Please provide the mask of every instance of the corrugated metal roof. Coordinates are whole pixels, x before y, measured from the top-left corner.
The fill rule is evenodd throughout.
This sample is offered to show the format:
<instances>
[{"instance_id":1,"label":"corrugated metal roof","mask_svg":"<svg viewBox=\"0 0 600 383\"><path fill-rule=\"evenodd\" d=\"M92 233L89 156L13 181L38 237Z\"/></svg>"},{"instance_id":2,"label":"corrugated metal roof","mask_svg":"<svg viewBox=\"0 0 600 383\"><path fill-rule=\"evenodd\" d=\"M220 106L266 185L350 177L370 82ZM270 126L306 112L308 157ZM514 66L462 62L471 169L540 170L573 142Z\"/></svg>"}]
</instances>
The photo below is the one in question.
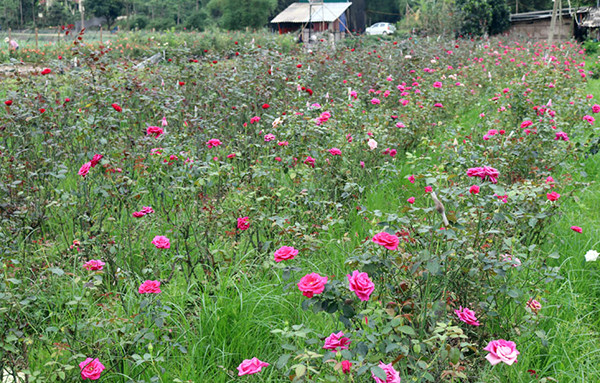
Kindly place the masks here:
<instances>
[{"instance_id":1,"label":"corrugated metal roof","mask_svg":"<svg viewBox=\"0 0 600 383\"><path fill-rule=\"evenodd\" d=\"M523 13L513 14L510 15L510 22L523 21L530 21L551 18L552 16L553 10L545 10L541 11L536 11ZM558 14L562 14L563 17L587 12L589 8L587 7L581 7L579 8L563 8L558 10Z\"/></svg>"},{"instance_id":2,"label":"corrugated metal roof","mask_svg":"<svg viewBox=\"0 0 600 383\"><path fill-rule=\"evenodd\" d=\"M332 22L339 18L351 5L353 3L345 2L341 2L337 3L312 3L312 8L310 3L293 3L273 19L272 18L271 23L306 23L310 21L313 22ZM312 15L310 14L312 10Z\"/></svg>"},{"instance_id":3,"label":"corrugated metal roof","mask_svg":"<svg viewBox=\"0 0 600 383\"><path fill-rule=\"evenodd\" d=\"M586 16L580 26L594 28L600 27L600 8L591 8L588 15Z\"/></svg>"}]
</instances>

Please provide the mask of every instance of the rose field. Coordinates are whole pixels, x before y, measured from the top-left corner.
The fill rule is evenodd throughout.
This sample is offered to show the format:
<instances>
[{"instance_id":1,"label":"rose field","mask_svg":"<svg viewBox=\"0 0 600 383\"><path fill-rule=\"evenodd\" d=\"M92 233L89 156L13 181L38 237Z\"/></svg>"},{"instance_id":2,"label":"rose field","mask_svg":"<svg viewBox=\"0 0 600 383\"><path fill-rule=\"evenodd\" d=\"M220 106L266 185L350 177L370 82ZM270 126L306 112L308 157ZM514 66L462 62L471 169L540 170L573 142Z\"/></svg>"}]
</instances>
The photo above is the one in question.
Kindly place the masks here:
<instances>
[{"instance_id":1,"label":"rose field","mask_svg":"<svg viewBox=\"0 0 600 383\"><path fill-rule=\"evenodd\" d=\"M550 45L502 38L478 39L351 37L334 47L324 42L307 49L290 38L265 33L124 33L104 44L87 43L84 31L68 44L0 53L4 71L0 81L0 382L77 382L88 379L111 382L600 382L600 289L598 259L600 226L600 132L595 121L600 111L600 67L595 56L573 41Z\"/></svg>"}]
</instances>

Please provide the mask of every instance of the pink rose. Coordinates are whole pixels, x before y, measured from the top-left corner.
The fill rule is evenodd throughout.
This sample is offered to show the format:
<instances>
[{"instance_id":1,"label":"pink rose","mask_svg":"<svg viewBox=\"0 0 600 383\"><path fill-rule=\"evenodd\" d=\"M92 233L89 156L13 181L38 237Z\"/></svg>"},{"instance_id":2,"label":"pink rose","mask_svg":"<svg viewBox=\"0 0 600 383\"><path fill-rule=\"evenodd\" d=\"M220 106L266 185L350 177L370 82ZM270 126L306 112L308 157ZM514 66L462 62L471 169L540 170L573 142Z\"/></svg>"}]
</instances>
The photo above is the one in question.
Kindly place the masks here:
<instances>
[{"instance_id":1,"label":"pink rose","mask_svg":"<svg viewBox=\"0 0 600 383\"><path fill-rule=\"evenodd\" d=\"M502 261L506 262L510 262L512 267L519 267L521 264L521 262L519 258L516 257L515 256L513 260L513 256L510 254L503 254L502 256L501 254Z\"/></svg>"},{"instance_id":2,"label":"pink rose","mask_svg":"<svg viewBox=\"0 0 600 383\"><path fill-rule=\"evenodd\" d=\"M325 345L321 348L333 351L335 353L340 350L344 349L348 349L348 345L352 342L349 338L343 336L343 332L339 331L341 332L336 333L332 333L330 336L325 339Z\"/></svg>"},{"instance_id":3,"label":"pink rose","mask_svg":"<svg viewBox=\"0 0 600 383\"><path fill-rule=\"evenodd\" d=\"M574 232L582 233L582 228L577 226L571 226L571 230L576 231Z\"/></svg>"},{"instance_id":4,"label":"pink rose","mask_svg":"<svg viewBox=\"0 0 600 383\"><path fill-rule=\"evenodd\" d=\"M151 243L155 245L157 247L155 248L164 249L169 249L170 247L170 243L169 239L165 236L155 236Z\"/></svg>"},{"instance_id":5,"label":"pink rose","mask_svg":"<svg viewBox=\"0 0 600 383\"><path fill-rule=\"evenodd\" d=\"M567 133L563 132L557 132L555 135L555 140L558 140L569 141L569 137L568 137Z\"/></svg>"},{"instance_id":6,"label":"pink rose","mask_svg":"<svg viewBox=\"0 0 600 383\"><path fill-rule=\"evenodd\" d=\"M390 234L386 232L382 232L377 234L372 238L372 241L384 247L389 250L396 250L398 246L399 242L399 238L397 236Z\"/></svg>"},{"instance_id":7,"label":"pink rose","mask_svg":"<svg viewBox=\"0 0 600 383\"><path fill-rule=\"evenodd\" d=\"M415 200L415 197L411 197L407 199L407 202L411 204L414 204Z\"/></svg>"},{"instance_id":8,"label":"pink rose","mask_svg":"<svg viewBox=\"0 0 600 383\"><path fill-rule=\"evenodd\" d=\"M488 177L491 183L497 183L497 179L499 176L499 172L495 168L484 166L485 167L469 168L466 175L469 177L478 177L484 180Z\"/></svg>"},{"instance_id":9,"label":"pink rose","mask_svg":"<svg viewBox=\"0 0 600 383\"><path fill-rule=\"evenodd\" d=\"M386 375L386 380L384 381L379 378L373 374L372 375L372 376L376 383L401 383L401 379L398 372L393 368L393 364L392 363L388 364L387 365L380 361L379 366L381 368L385 371Z\"/></svg>"},{"instance_id":10,"label":"pink rose","mask_svg":"<svg viewBox=\"0 0 600 383\"><path fill-rule=\"evenodd\" d=\"M138 292L141 294L153 293L151 294L161 293L160 285L161 285L160 281L156 280L146 280L146 281L142 283L139 287Z\"/></svg>"},{"instance_id":11,"label":"pink rose","mask_svg":"<svg viewBox=\"0 0 600 383\"><path fill-rule=\"evenodd\" d=\"M588 123L593 124L595 122L595 118L589 115L585 115L583 118L583 120L587 121Z\"/></svg>"},{"instance_id":12,"label":"pink rose","mask_svg":"<svg viewBox=\"0 0 600 383\"><path fill-rule=\"evenodd\" d=\"M374 284L368 276L367 272L359 272L358 270L354 270L352 275L347 275L350 290L355 292L358 298L362 301L368 301L370 297L374 290Z\"/></svg>"},{"instance_id":13,"label":"pink rose","mask_svg":"<svg viewBox=\"0 0 600 383\"><path fill-rule=\"evenodd\" d=\"M592 107L592 112L595 113L599 113L600 111L600 105L596 104L595 103Z\"/></svg>"},{"instance_id":14,"label":"pink rose","mask_svg":"<svg viewBox=\"0 0 600 383\"><path fill-rule=\"evenodd\" d=\"M264 137L264 141L267 142L269 142L275 140L275 136L272 134L266 134Z\"/></svg>"},{"instance_id":15,"label":"pink rose","mask_svg":"<svg viewBox=\"0 0 600 383\"><path fill-rule=\"evenodd\" d=\"M547 199L551 201L555 201L559 199L560 198L560 194L556 192L551 192L553 193L547 193Z\"/></svg>"},{"instance_id":16,"label":"pink rose","mask_svg":"<svg viewBox=\"0 0 600 383\"><path fill-rule=\"evenodd\" d=\"M472 185L469 190L470 193L473 194L478 194L480 191L480 187L477 185Z\"/></svg>"},{"instance_id":17,"label":"pink rose","mask_svg":"<svg viewBox=\"0 0 600 383\"><path fill-rule=\"evenodd\" d=\"M155 138L159 138L164 132L164 131L161 127L155 126L149 126L146 131L147 135L154 135Z\"/></svg>"},{"instance_id":18,"label":"pink rose","mask_svg":"<svg viewBox=\"0 0 600 383\"><path fill-rule=\"evenodd\" d=\"M237 219L237 228L240 230L244 231L248 229L250 224L249 223L249 217L241 217Z\"/></svg>"},{"instance_id":19,"label":"pink rose","mask_svg":"<svg viewBox=\"0 0 600 383\"><path fill-rule=\"evenodd\" d=\"M540 309L541 311L542 305L538 301L532 298L530 298L527 303L526 306L528 308L537 315L539 311Z\"/></svg>"},{"instance_id":20,"label":"pink rose","mask_svg":"<svg viewBox=\"0 0 600 383\"><path fill-rule=\"evenodd\" d=\"M532 121L530 120L525 120L527 121L523 121L521 125L521 128L526 128L533 125Z\"/></svg>"},{"instance_id":21,"label":"pink rose","mask_svg":"<svg viewBox=\"0 0 600 383\"><path fill-rule=\"evenodd\" d=\"M372 98L371 103L374 105L380 104L380 100L376 98Z\"/></svg>"},{"instance_id":22,"label":"pink rose","mask_svg":"<svg viewBox=\"0 0 600 383\"><path fill-rule=\"evenodd\" d=\"M432 186L426 186L425 188L425 192L429 193L433 192L433 190Z\"/></svg>"},{"instance_id":23,"label":"pink rose","mask_svg":"<svg viewBox=\"0 0 600 383\"><path fill-rule=\"evenodd\" d=\"M106 367L100 362L98 358L93 359L91 358L86 358L86 360L80 363L79 366L81 370L81 375L83 380L89 379L92 380L98 380L100 377L102 372Z\"/></svg>"},{"instance_id":24,"label":"pink rose","mask_svg":"<svg viewBox=\"0 0 600 383\"><path fill-rule=\"evenodd\" d=\"M210 139L206 144L208 148L211 148L219 146L222 144L220 140L218 139Z\"/></svg>"},{"instance_id":25,"label":"pink rose","mask_svg":"<svg viewBox=\"0 0 600 383\"><path fill-rule=\"evenodd\" d=\"M373 139L369 139L368 141L368 145L371 150L372 150L376 149L378 145L377 141L376 141Z\"/></svg>"},{"instance_id":26,"label":"pink rose","mask_svg":"<svg viewBox=\"0 0 600 383\"><path fill-rule=\"evenodd\" d=\"M251 359L245 359L237 368L239 372L237 376L249 375L261 372L262 368L269 366L269 363L263 362L258 359L255 357Z\"/></svg>"},{"instance_id":27,"label":"pink rose","mask_svg":"<svg viewBox=\"0 0 600 383\"><path fill-rule=\"evenodd\" d=\"M312 273L306 275L302 277L298 284L299 290L308 298L312 298L316 294L321 294L324 290L325 285L328 279L327 277L322 277L317 273Z\"/></svg>"},{"instance_id":28,"label":"pink rose","mask_svg":"<svg viewBox=\"0 0 600 383\"><path fill-rule=\"evenodd\" d=\"M335 155L333 156L340 155L341 155L341 150L337 148L334 147L334 148L329 149L330 154Z\"/></svg>"},{"instance_id":29,"label":"pink rose","mask_svg":"<svg viewBox=\"0 0 600 383\"><path fill-rule=\"evenodd\" d=\"M342 368L342 370L344 374L346 374L350 373L352 365L351 361L345 360L341 362Z\"/></svg>"},{"instance_id":30,"label":"pink rose","mask_svg":"<svg viewBox=\"0 0 600 383\"><path fill-rule=\"evenodd\" d=\"M276 250L274 254L274 258L276 262L281 262L281 261L294 259L294 257L298 254L298 250L293 247L288 246L284 246Z\"/></svg>"},{"instance_id":31,"label":"pink rose","mask_svg":"<svg viewBox=\"0 0 600 383\"><path fill-rule=\"evenodd\" d=\"M304 163L313 168L315 167L315 159L309 156L304 160Z\"/></svg>"},{"instance_id":32,"label":"pink rose","mask_svg":"<svg viewBox=\"0 0 600 383\"><path fill-rule=\"evenodd\" d=\"M409 182L413 184L415 183L415 179L414 175L410 175L408 178Z\"/></svg>"},{"instance_id":33,"label":"pink rose","mask_svg":"<svg viewBox=\"0 0 600 383\"><path fill-rule=\"evenodd\" d=\"M146 215L147 214L142 211L137 211L133 213L132 212L132 216L136 218L140 218Z\"/></svg>"},{"instance_id":34,"label":"pink rose","mask_svg":"<svg viewBox=\"0 0 600 383\"><path fill-rule=\"evenodd\" d=\"M95 271L102 270L105 263L100 260L91 260L87 262L82 266L87 270L90 271Z\"/></svg>"},{"instance_id":35,"label":"pink rose","mask_svg":"<svg viewBox=\"0 0 600 383\"><path fill-rule=\"evenodd\" d=\"M488 345L483 349L490 352L489 353L486 358L493 366L501 362L511 365L517 361L517 357L520 353L516 349L516 345L514 342L501 339L499 340L495 340L488 343Z\"/></svg>"},{"instance_id":36,"label":"pink rose","mask_svg":"<svg viewBox=\"0 0 600 383\"><path fill-rule=\"evenodd\" d=\"M468 324L475 326L479 326L480 324L478 320L475 316L475 312L465 307L460 306L460 309L454 311L460 320Z\"/></svg>"},{"instance_id":37,"label":"pink rose","mask_svg":"<svg viewBox=\"0 0 600 383\"><path fill-rule=\"evenodd\" d=\"M92 164L90 163L92 162L86 162L86 163L82 165L77 174L83 177L86 177L88 174Z\"/></svg>"},{"instance_id":38,"label":"pink rose","mask_svg":"<svg viewBox=\"0 0 600 383\"><path fill-rule=\"evenodd\" d=\"M142 212L146 214L151 214L155 212L152 207L148 206L143 206L141 212Z\"/></svg>"},{"instance_id":39,"label":"pink rose","mask_svg":"<svg viewBox=\"0 0 600 383\"><path fill-rule=\"evenodd\" d=\"M95 154L90 162L91 163L91 167L94 168L99 162L103 157L103 155L99 154Z\"/></svg>"}]
</instances>

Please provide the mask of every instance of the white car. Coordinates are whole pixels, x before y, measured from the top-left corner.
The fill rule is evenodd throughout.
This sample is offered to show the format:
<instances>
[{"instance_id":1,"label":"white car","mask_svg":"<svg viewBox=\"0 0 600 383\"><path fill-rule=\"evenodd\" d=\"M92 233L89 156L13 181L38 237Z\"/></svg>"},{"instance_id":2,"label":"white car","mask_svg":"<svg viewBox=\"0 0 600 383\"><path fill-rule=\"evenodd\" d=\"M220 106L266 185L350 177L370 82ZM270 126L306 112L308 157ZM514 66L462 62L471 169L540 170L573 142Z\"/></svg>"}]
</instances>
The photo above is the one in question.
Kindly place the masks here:
<instances>
[{"instance_id":1,"label":"white car","mask_svg":"<svg viewBox=\"0 0 600 383\"><path fill-rule=\"evenodd\" d=\"M366 29L365 33L368 35L389 35L393 34L396 30L395 26L393 24L385 22L381 22L379 23L373 24L373 25L367 28Z\"/></svg>"}]
</instances>

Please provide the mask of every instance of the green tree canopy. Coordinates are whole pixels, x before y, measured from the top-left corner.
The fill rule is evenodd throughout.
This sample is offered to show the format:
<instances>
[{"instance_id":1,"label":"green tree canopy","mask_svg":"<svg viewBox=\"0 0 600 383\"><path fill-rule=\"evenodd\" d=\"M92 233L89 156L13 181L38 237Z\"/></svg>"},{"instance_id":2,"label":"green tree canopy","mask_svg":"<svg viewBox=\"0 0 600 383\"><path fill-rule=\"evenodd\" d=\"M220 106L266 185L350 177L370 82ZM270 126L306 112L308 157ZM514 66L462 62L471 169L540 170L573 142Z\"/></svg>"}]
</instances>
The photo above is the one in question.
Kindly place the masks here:
<instances>
[{"instance_id":1,"label":"green tree canopy","mask_svg":"<svg viewBox=\"0 0 600 383\"><path fill-rule=\"evenodd\" d=\"M113 24L118 16L120 16L124 9L124 2L121 0L84 0L84 6L86 11L98 17L103 17L106 19L109 30Z\"/></svg>"},{"instance_id":2,"label":"green tree canopy","mask_svg":"<svg viewBox=\"0 0 600 383\"><path fill-rule=\"evenodd\" d=\"M510 25L510 11L505 0L458 0L456 6L462 17L462 21L460 33L464 35L470 34L477 35L482 35L486 33L491 34L496 34L505 31Z\"/></svg>"},{"instance_id":3,"label":"green tree canopy","mask_svg":"<svg viewBox=\"0 0 600 383\"><path fill-rule=\"evenodd\" d=\"M254 28L259 28L265 26L268 22L271 15L276 8L278 4L277 0L246 0L242 1L236 0L211 0L208 7L213 16L220 16L220 23L225 29L239 30L247 27Z\"/></svg>"}]
</instances>

